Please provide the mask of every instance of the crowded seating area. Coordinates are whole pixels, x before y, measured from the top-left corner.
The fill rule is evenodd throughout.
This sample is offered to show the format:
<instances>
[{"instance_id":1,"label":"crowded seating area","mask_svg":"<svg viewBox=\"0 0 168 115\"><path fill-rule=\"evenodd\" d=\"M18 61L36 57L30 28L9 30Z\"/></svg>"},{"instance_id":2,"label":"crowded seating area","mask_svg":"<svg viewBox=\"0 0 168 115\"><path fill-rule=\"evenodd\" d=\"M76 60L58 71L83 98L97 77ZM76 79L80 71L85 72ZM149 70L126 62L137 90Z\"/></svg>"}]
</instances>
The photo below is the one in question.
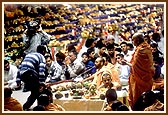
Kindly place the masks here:
<instances>
[{"instance_id":1,"label":"crowded seating area","mask_svg":"<svg viewBox=\"0 0 168 115\"><path fill-rule=\"evenodd\" d=\"M3 110L8 112L13 111L164 111L165 95L164 89L165 77L165 39L164 33L165 4L161 3L131 3L125 4L112 2L103 4L89 3L69 4L65 3L59 4L55 3L35 4L3 4L4 24L3 32L4 50L4 64L3 84L4 90L4 106ZM17 97L17 93L25 95L23 103L19 97ZM19 107L17 108L14 103Z\"/></svg>"}]
</instances>

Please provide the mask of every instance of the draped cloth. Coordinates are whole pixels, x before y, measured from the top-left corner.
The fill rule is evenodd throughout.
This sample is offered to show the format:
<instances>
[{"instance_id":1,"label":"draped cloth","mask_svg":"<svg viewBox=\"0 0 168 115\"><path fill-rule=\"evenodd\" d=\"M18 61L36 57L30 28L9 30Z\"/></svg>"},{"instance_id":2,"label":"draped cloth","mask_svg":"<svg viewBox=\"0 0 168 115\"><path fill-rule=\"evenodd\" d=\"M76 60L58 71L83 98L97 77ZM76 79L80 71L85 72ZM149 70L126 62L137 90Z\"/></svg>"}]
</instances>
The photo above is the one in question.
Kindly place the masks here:
<instances>
[{"instance_id":1,"label":"draped cloth","mask_svg":"<svg viewBox=\"0 0 168 115\"><path fill-rule=\"evenodd\" d=\"M153 82L153 78L152 78L154 74L153 58L152 53L150 47L147 43L143 42L138 46L137 47L135 51L131 60L132 67L131 68L131 72L129 78L129 103L131 108L132 108L139 97L142 93L152 89Z\"/></svg>"},{"instance_id":2,"label":"draped cloth","mask_svg":"<svg viewBox=\"0 0 168 115\"><path fill-rule=\"evenodd\" d=\"M23 111L23 108L20 102L14 98L12 97L8 97L10 98L5 98L4 101L4 110L15 111Z\"/></svg>"},{"instance_id":3,"label":"draped cloth","mask_svg":"<svg viewBox=\"0 0 168 115\"><path fill-rule=\"evenodd\" d=\"M114 66L115 65L113 65L109 63L108 65L104 66L98 71L94 74L92 75L94 76L93 83L96 84L97 88L102 84L102 75L105 73L109 73L110 74L112 78L111 77L112 81L112 82L116 82L118 85L116 86L120 86L121 83L120 83L118 71L117 70Z\"/></svg>"},{"instance_id":4,"label":"draped cloth","mask_svg":"<svg viewBox=\"0 0 168 115\"><path fill-rule=\"evenodd\" d=\"M57 104L50 103L49 105L45 106L45 110L48 111L65 111L65 109L61 106Z\"/></svg>"}]
</instances>

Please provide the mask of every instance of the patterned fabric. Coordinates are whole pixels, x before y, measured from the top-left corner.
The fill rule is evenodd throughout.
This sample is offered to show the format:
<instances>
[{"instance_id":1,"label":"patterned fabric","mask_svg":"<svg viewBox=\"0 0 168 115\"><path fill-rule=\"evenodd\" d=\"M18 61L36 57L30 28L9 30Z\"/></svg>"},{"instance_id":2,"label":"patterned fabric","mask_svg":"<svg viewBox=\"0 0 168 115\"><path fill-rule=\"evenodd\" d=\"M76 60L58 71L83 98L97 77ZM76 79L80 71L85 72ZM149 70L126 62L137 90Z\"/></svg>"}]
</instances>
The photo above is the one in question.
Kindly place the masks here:
<instances>
[{"instance_id":1,"label":"patterned fabric","mask_svg":"<svg viewBox=\"0 0 168 115\"><path fill-rule=\"evenodd\" d=\"M45 59L43 55L39 53L29 53L31 54L27 54L24 59L19 68L19 74L21 75L28 70L30 70L35 71L33 72L40 76L45 76L45 69L46 65L45 63ZM42 78L43 80L44 82L44 78ZM41 79L40 77L39 80Z\"/></svg>"},{"instance_id":2,"label":"patterned fabric","mask_svg":"<svg viewBox=\"0 0 168 115\"><path fill-rule=\"evenodd\" d=\"M84 71L85 67L83 63L81 63L81 60L80 62L77 58L73 63L68 66L68 70L70 73L70 77L73 78L80 74Z\"/></svg>"},{"instance_id":3,"label":"patterned fabric","mask_svg":"<svg viewBox=\"0 0 168 115\"><path fill-rule=\"evenodd\" d=\"M61 66L56 62L53 61L50 67L45 67L47 68L48 76L50 79L59 80L61 80L61 78L60 78L63 72L61 71L63 71Z\"/></svg>"}]
</instances>

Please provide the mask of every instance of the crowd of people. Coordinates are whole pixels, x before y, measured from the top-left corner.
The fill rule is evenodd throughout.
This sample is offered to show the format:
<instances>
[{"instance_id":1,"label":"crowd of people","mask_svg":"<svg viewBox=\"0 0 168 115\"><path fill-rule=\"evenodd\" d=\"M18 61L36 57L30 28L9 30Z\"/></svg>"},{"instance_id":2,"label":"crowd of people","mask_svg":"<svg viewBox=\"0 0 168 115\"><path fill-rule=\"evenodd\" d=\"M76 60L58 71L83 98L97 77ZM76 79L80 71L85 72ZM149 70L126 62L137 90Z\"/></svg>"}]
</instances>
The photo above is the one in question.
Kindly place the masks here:
<instances>
[{"instance_id":1,"label":"crowd of people","mask_svg":"<svg viewBox=\"0 0 168 115\"><path fill-rule=\"evenodd\" d=\"M23 89L23 93L28 91L32 92L23 106L16 104L16 106L20 106L20 109L16 109L16 111L28 111L37 98L39 104L32 110L37 111L65 111L64 108L57 104L53 104L52 97L52 93L47 84L68 80L83 84L86 81L90 81L96 86L97 92L103 87L108 89L106 93L107 103L108 103L104 110L107 111L144 111L151 110L164 111L164 102L162 95L164 95L164 45L163 10L162 5L148 4L132 4L128 5L122 4L90 4L54 5L33 5L25 5L5 5L5 40L5 46L4 73L4 95L5 104L14 103L6 98L11 98L12 91ZM127 85L128 95L129 107L118 101L117 98L116 91L121 89ZM14 32L9 28L14 21L14 17L16 22L25 26L23 30L15 32L16 28L13 28ZM14 56L9 57L9 52L15 48L17 43L17 55L12 52ZM16 32L18 34L15 40L15 47L12 47L13 41L11 41L9 36L16 36ZM149 91L151 95L148 95L144 98L146 103L141 103L145 101L139 101L142 95L148 94ZM4 105L4 110L10 111L14 111L13 106L8 108ZM17 64L10 62L12 58L14 63L18 58L22 60ZM155 95L159 95L154 93L155 89L160 92L160 96L153 96ZM143 108L138 109L138 104L142 104ZM149 107L155 104L155 108ZM52 43L56 40L57 44ZM11 10L15 11L13 15ZM154 97L152 99L150 102L150 97ZM26 22L26 26L22 23Z\"/></svg>"}]
</instances>

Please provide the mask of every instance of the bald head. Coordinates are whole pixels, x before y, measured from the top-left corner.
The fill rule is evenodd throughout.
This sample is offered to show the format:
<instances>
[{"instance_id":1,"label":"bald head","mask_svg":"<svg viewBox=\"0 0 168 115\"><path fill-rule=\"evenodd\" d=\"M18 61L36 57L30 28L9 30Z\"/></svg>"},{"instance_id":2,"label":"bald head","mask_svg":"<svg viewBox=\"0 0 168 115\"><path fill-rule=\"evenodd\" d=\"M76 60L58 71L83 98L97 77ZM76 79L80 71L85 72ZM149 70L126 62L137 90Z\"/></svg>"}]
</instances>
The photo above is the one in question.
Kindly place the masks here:
<instances>
[{"instance_id":1,"label":"bald head","mask_svg":"<svg viewBox=\"0 0 168 115\"><path fill-rule=\"evenodd\" d=\"M140 44L144 42L144 37L142 33L135 33L132 37L133 43L135 46L139 46Z\"/></svg>"}]
</instances>

